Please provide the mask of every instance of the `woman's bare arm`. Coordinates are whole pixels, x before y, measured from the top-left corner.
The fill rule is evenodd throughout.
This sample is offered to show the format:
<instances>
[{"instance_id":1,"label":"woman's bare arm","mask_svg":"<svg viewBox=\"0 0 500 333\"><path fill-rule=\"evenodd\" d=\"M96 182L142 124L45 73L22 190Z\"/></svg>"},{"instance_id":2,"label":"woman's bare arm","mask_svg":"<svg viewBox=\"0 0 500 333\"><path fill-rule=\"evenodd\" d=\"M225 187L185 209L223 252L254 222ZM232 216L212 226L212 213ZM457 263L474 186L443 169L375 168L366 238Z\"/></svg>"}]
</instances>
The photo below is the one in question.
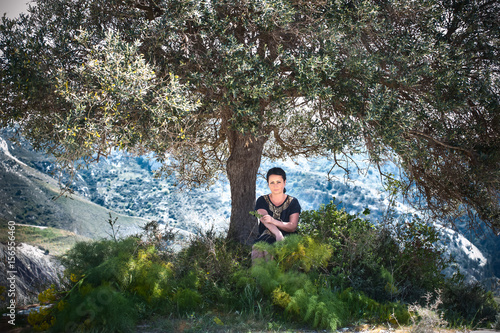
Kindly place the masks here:
<instances>
[{"instance_id":1,"label":"woman's bare arm","mask_svg":"<svg viewBox=\"0 0 500 333\"><path fill-rule=\"evenodd\" d=\"M268 229L275 237L277 241L278 241L282 240L284 236L283 235L280 229L276 226L274 224L265 222L266 221L270 218L272 219L272 218L267 212L265 209L260 209L256 211L261 215L263 215L263 216L260 220Z\"/></svg>"},{"instance_id":2,"label":"woman's bare arm","mask_svg":"<svg viewBox=\"0 0 500 333\"><path fill-rule=\"evenodd\" d=\"M267 213L263 208L262 211L266 214L262 214L258 209L259 214L264 215L261 219L261 222L263 222L265 226L269 229L269 225L273 225L280 229L281 230L288 232L292 232L296 231L299 219L299 213L295 213L291 215L290 216L290 221L286 222L279 221L273 218L269 215Z\"/></svg>"}]
</instances>

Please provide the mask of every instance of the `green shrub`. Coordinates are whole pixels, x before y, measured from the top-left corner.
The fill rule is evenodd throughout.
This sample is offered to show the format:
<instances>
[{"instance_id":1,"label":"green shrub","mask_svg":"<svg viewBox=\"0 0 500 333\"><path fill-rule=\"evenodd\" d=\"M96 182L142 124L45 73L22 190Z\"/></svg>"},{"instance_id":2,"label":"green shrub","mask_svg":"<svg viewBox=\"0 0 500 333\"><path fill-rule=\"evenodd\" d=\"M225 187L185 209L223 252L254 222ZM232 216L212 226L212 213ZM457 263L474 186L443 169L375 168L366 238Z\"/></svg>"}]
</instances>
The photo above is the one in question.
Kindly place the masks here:
<instances>
[{"instance_id":1,"label":"green shrub","mask_svg":"<svg viewBox=\"0 0 500 333\"><path fill-rule=\"evenodd\" d=\"M88 272L94 268L99 266L110 259L119 257L126 258L131 256L137 248L137 239L133 238L128 238L117 242L112 240L106 240L87 242L77 242L62 258L62 263L66 268L66 272L70 274L83 275L84 272Z\"/></svg>"},{"instance_id":2,"label":"green shrub","mask_svg":"<svg viewBox=\"0 0 500 333\"><path fill-rule=\"evenodd\" d=\"M316 211L306 211L301 214L301 220L299 230L301 234L308 235L332 247L332 255L327 265L331 276L329 280L331 287L341 290L348 288L358 290L379 301L394 301L413 302L420 299L425 293L442 287L445 279L442 272L451 263L450 259L444 256L444 251L438 247L439 233L434 227L416 218L409 220L396 220L377 227L365 219L357 215L349 214L343 210L338 210L335 203L331 202L327 205L323 205Z\"/></svg>"},{"instance_id":3,"label":"green shrub","mask_svg":"<svg viewBox=\"0 0 500 333\"><path fill-rule=\"evenodd\" d=\"M458 281L448 281L442 291L442 303L441 307L447 321L456 325L463 325L475 327L479 325L483 327L487 327L494 323L499 312L499 306L495 300L492 293L485 290L483 286L478 282L472 283L466 283L460 280Z\"/></svg>"},{"instance_id":4,"label":"green shrub","mask_svg":"<svg viewBox=\"0 0 500 333\"><path fill-rule=\"evenodd\" d=\"M418 300L436 286L444 288L442 310L451 322L476 324L494 321L498 309L491 295L476 286L468 286L457 280L445 280L440 271L449 263L435 243L438 239L436 230L419 220L404 221L377 227L359 216L347 214L331 203L315 211L307 211L302 214L299 234L286 237L284 241L273 244L260 243L255 246L268 252L272 260L257 260L252 267L250 256L250 247L234 243L211 231L196 236L177 254L165 247L173 238L160 236L157 224L150 224L143 234L120 240L105 240L76 244L63 259L66 270L67 283L64 291L49 290L40 296L55 305L46 313L39 313L32 316L33 325L45 328L54 324L53 331L73 330L78 331L126 332L133 330L138 319L147 319L153 313L181 317L211 313L240 313L264 320L280 318L318 329L332 329L361 322L407 324L411 317L404 302Z\"/></svg>"},{"instance_id":5,"label":"green shrub","mask_svg":"<svg viewBox=\"0 0 500 333\"><path fill-rule=\"evenodd\" d=\"M137 255L130 258L127 263L126 270L122 275L120 283L124 289L133 294L136 294L150 304L156 304L165 300L168 296L172 294L172 290L174 277L173 266L170 262L166 263L158 258L154 246L147 249L139 249Z\"/></svg>"},{"instance_id":6,"label":"green shrub","mask_svg":"<svg viewBox=\"0 0 500 333\"><path fill-rule=\"evenodd\" d=\"M213 230L208 230L207 232L199 234L192 238L187 245L177 254L175 263L178 268L176 273L183 275L190 271L194 271L198 272L202 275L207 275L211 282L228 284L231 275L241 268L250 267L250 248L246 246L227 239L225 236L216 234Z\"/></svg>"},{"instance_id":7,"label":"green shrub","mask_svg":"<svg viewBox=\"0 0 500 333\"><path fill-rule=\"evenodd\" d=\"M134 332L136 322L138 317L134 302L123 293L108 285L104 285L96 287L85 284L69 294L62 304L58 306L58 310L55 314L56 319L51 331L58 332L82 332L94 330L101 332Z\"/></svg>"},{"instance_id":8,"label":"green shrub","mask_svg":"<svg viewBox=\"0 0 500 333\"><path fill-rule=\"evenodd\" d=\"M409 302L420 301L424 295L437 289L443 288L445 281L444 271L452 262L450 256L445 254L445 250L439 245L440 234L436 227L417 218L410 219L402 219L394 221L395 223L382 225L380 229L383 241L379 244L386 244L386 247L380 247L378 252L383 261L383 266L390 269L395 281L394 283L400 291L399 297Z\"/></svg>"},{"instance_id":9,"label":"green shrub","mask_svg":"<svg viewBox=\"0 0 500 333\"><path fill-rule=\"evenodd\" d=\"M315 328L336 330L340 325L349 325L354 321L363 319L379 322L383 322L392 318L393 314L397 313L398 320L404 323L409 320L409 316L404 305L393 303L379 303L360 292L349 289L337 292L327 283L330 274L325 268L328 261L331 256L331 246L319 242L308 236L293 235L286 238L281 242L270 245L265 243L257 245L260 249L268 251L274 260L258 260L252 268L251 273L256 280L257 285L278 309L282 309L287 317L310 325ZM290 264L289 258L295 259L296 264Z\"/></svg>"},{"instance_id":10,"label":"green shrub","mask_svg":"<svg viewBox=\"0 0 500 333\"><path fill-rule=\"evenodd\" d=\"M407 306L398 302L388 302L380 303L367 296L362 292L349 288L344 290L339 294L339 298L343 303L345 308L350 315L351 320L369 320L374 322L389 323L404 325L408 323L410 319L410 316L407 309Z\"/></svg>"},{"instance_id":11,"label":"green shrub","mask_svg":"<svg viewBox=\"0 0 500 333\"><path fill-rule=\"evenodd\" d=\"M274 260L267 261L263 259L256 261L256 264L252 267L251 272L263 294L267 296L275 306L283 311L288 318L301 321L309 324L316 328L329 329L335 330L343 321L344 316L340 313L342 309L341 304L332 292L324 290L321 294L311 278L315 274L311 269L323 266L331 255L331 248L327 246L322 246L310 237L304 237L296 235L292 235L279 242L272 245L265 243L255 245L261 249L268 251ZM316 262L314 258L320 259Z\"/></svg>"},{"instance_id":12,"label":"green shrub","mask_svg":"<svg viewBox=\"0 0 500 333\"><path fill-rule=\"evenodd\" d=\"M496 316L496 317L495 321L493 325L493 329L498 330L496 331L500 330L500 314L499 312Z\"/></svg>"},{"instance_id":13,"label":"green shrub","mask_svg":"<svg viewBox=\"0 0 500 333\"><path fill-rule=\"evenodd\" d=\"M87 331L95 329L101 332L134 332L136 322L138 317L134 302L125 295L109 285L104 285L95 288L85 285L76 292L71 293L65 302L67 302L56 315L56 323L53 328L54 332L69 331Z\"/></svg>"},{"instance_id":14,"label":"green shrub","mask_svg":"<svg viewBox=\"0 0 500 333\"><path fill-rule=\"evenodd\" d=\"M59 306L52 311L52 315L56 317L56 330L67 325L85 330L89 328L107 331L126 331L135 324L136 320L152 311L167 311L177 305L173 300L175 284L173 263L163 261L164 257L154 246L135 237L131 237L123 240L103 240L85 243L78 243L63 257L63 262L66 267L65 273L69 279L68 291L60 293L62 299L58 304L69 304L65 306Z\"/></svg>"},{"instance_id":15,"label":"green shrub","mask_svg":"<svg viewBox=\"0 0 500 333\"><path fill-rule=\"evenodd\" d=\"M64 261L66 268L66 274L81 277L87 284L97 287L104 283L109 283L116 286L118 290L128 292L141 298L148 303L153 303L160 299L165 298L171 290L173 273L172 264L164 262L154 246L144 247L139 244L136 238L129 238L118 241L112 241L104 240L92 243L79 243L65 256Z\"/></svg>"},{"instance_id":16,"label":"green shrub","mask_svg":"<svg viewBox=\"0 0 500 333\"><path fill-rule=\"evenodd\" d=\"M251 282L244 278L250 265L250 247L229 240L223 235L216 234L212 229L206 232L198 234L189 240L188 244L176 255L174 262L175 276L181 286L195 290L203 296L201 301L200 308L207 309L215 309L227 311L244 311L253 312L253 305L240 301L240 294L244 292L246 283ZM246 307L242 308L246 303Z\"/></svg>"},{"instance_id":17,"label":"green shrub","mask_svg":"<svg viewBox=\"0 0 500 333\"><path fill-rule=\"evenodd\" d=\"M177 290L173 296L173 300L177 306L177 310L179 314L185 314L195 312L198 310L200 305L202 301L202 296L196 291L192 289L186 288L181 288Z\"/></svg>"},{"instance_id":18,"label":"green shrub","mask_svg":"<svg viewBox=\"0 0 500 333\"><path fill-rule=\"evenodd\" d=\"M326 243L320 242L309 236L301 236L296 234L292 234L283 241L270 244L264 242L256 243L255 248L268 252L273 259L280 266L282 270L300 270L306 272L312 270L316 270L320 268L326 268L332 255L332 246Z\"/></svg>"},{"instance_id":19,"label":"green shrub","mask_svg":"<svg viewBox=\"0 0 500 333\"><path fill-rule=\"evenodd\" d=\"M229 308L233 311L236 311L261 318L268 313L272 313L271 304L268 298L266 298L261 289L257 284L256 279L249 275L249 270L245 268L238 271L233 274L231 282L231 295L228 295L223 304L219 303L220 305L227 304L231 304L231 307L230 307L222 308L227 310Z\"/></svg>"},{"instance_id":20,"label":"green shrub","mask_svg":"<svg viewBox=\"0 0 500 333\"><path fill-rule=\"evenodd\" d=\"M382 260L378 255L379 239L378 231L369 221L356 215L349 214L343 210L338 210L333 201L326 205L322 205L317 211L306 211L301 214L301 220L299 224L299 233L310 236L322 243L329 245L332 249L332 255L328 263L327 268L330 273L329 283L331 288L342 290L350 287L364 292L371 297L383 300L388 299L384 288L387 282L381 274Z\"/></svg>"},{"instance_id":21,"label":"green shrub","mask_svg":"<svg viewBox=\"0 0 500 333\"><path fill-rule=\"evenodd\" d=\"M326 205L321 205L318 210L309 210L301 213L300 222L298 226L299 234L308 235L314 238L319 239L332 246L334 250L338 250L344 247L350 239L356 239L359 235L364 234L373 229L373 225L368 221L356 215L349 214L343 210L338 210L334 202L332 201Z\"/></svg>"},{"instance_id":22,"label":"green shrub","mask_svg":"<svg viewBox=\"0 0 500 333\"><path fill-rule=\"evenodd\" d=\"M309 294L303 288L295 292L286 308L286 311L294 316L299 317L303 322L308 323L314 328L329 329L336 331L339 326L346 322L346 314L343 308L343 304L335 295L328 292L319 294Z\"/></svg>"}]
</instances>

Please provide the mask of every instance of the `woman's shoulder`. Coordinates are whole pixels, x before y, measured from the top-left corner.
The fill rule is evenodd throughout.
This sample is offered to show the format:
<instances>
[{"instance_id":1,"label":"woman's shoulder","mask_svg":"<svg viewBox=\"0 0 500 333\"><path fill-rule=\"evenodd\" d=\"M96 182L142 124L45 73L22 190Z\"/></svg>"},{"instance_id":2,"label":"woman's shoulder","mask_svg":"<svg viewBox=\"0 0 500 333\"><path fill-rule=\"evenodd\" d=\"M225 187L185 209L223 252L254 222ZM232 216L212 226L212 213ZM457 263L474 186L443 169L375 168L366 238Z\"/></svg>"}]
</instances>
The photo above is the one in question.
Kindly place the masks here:
<instances>
[{"instance_id":1,"label":"woman's shoulder","mask_svg":"<svg viewBox=\"0 0 500 333\"><path fill-rule=\"evenodd\" d=\"M266 195L262 195L257 198L257 201L263 201L263 200L265 201L269 196L267 193Z\"/></svg>"},{"instance_id":2,"label":"woman's shoulder","mask_svg":"<svg viewBox=\"0 0 500 333\"><path fill-rule=\"evenodd\" d=\"M267 204L266 195L261 195L263 196L258 197L256 201L256 206L261 207L267 206Z\"/></svg>"},{"instance_id":3,"label":"woman's shoulder","mask_svg":"<svg viewBox=\"0 0 500 333\"><path fill-rule=\"evenodd\" d=\"M289 195L287 199L290 202L289 207L293 207L293 209L298 209L300 212L301 208L300 204L298 200L298 199L294 197Z\"/></svg>"},{"instance_id":4,"label":"woman's shoulder","mask_svg":"<svg viewBox=\"0 0 500 333\"><path fill-rule=\"evenodd\" d=\"M298 200L294 197L287 194L287 196L282 205L284 209L286 209L290 206L292 205L296 205L298 202Z\"/></svg>"}]
</instances>

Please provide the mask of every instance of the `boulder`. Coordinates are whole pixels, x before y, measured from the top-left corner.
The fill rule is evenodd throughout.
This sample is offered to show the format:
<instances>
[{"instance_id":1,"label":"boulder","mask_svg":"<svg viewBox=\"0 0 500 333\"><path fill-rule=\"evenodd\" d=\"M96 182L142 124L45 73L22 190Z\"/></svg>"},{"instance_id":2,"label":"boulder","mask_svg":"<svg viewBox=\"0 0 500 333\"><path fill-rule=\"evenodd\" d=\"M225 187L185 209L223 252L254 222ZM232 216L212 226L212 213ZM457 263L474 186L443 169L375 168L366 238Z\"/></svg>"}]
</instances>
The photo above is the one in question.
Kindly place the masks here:
<instances>
[{"instance_id":1,"label":"boulder","mask_svg":"<svg viewBox=\"0 0 500 333\"><path fill-rule=\"evenodd\" d=\"M22 243L17 244L13 247L5 243L0 243L0 286L6 287L0 295L0 309L5 309L14 298L16 303L16 308L29 304L38 303L37 297L40 292L45 290L53 284L59 288L64 268L56 257L37 247ZM12 257L12 250L16 254Z\"/></svg>"}]
</instances>

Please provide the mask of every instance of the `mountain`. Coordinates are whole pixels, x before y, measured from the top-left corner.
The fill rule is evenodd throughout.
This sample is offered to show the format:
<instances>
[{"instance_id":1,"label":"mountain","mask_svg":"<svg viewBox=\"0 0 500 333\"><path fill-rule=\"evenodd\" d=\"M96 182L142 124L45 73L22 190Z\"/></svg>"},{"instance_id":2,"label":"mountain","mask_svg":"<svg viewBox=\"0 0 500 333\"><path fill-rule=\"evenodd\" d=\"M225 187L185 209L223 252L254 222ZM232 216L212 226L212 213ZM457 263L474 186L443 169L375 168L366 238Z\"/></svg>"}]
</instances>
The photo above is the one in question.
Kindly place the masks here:
<instances>
[{"instance_id":1,"label":"mountain","mask_svg":"<svg viewBox=\"0 0 500 333\"><path fill-rule=\"evenodd\" d=\"M110 219L110 213L113 218L118 218L121 226L121 232L125 234L137 233L147 220L139 217L132 217L118 213L92 202L86 198L78 195L69 196L65 195L60 196L59 184L56 180L45 173L40 172L36 168L42 165L55 165L48 157L29 150L22 146L15 146L10 142L0 137L0 220L13 221L17 224L21 224L51 227L68 230L76 234L92 238L107 237L109 232L106 222Z\"/></svg>"},{"instance_id":2,"label":"mountain","mask_svg":"<svg viewBox=\"0 0 500 333\"><path fill-rule=\"evenodd\" d=\"M0 197L7 213L1 216L8 220L14 219L19 223L54 226L88 236L104 235L109 218L108 211L118 218L118 223L125 232L130 232L143 221L154 220L180 231L184 236L213 228L216 232L225 232L228 227L231 207L229 184L226 178L217 179L209 189L201 188L180 190L174 186L175 180L172 176L167 178L154 178L154 172L159 166L150 156L135 156L118 151L106 159L80 169L72 179L57 171L55 161L46 155L35 152L25 142L20 145L13 145L8 139L8 133L4 131L0 144L0 182L5 184L0 191ZM281 166L287 171L287 192L299 200L303 210L312 210L335 199L336 203L351 214L361 214L367 207L370 211L369 217L375 224L383 220L389 206L389 197L382 185L378 171L371 169L362 155L352 155L348 161L342 162L342 167L332 168L334 162L325 158L278 161L263 161L257 185L257 197L268 192L265 173L272 166ZM457 258L458 266L470 279L484 281L500 276L500 266L498 262L499 238L494 236L484 239L468 233L467 238L461 233L436 223L442 233L442 246ZM69 183L75 193L71 198L62 197L54 201L50 199L58 193L58 182L53 179L57 174L61 181ZM397 215L410 217L421 215L401 200L397 200L394 209ZM396 175L400 172L395 165L387 163L382 171ZM95 212L93 217L86 217L88 212ZM344 172L349 169L349 178Z\"/></svg>"}]
</instances>

